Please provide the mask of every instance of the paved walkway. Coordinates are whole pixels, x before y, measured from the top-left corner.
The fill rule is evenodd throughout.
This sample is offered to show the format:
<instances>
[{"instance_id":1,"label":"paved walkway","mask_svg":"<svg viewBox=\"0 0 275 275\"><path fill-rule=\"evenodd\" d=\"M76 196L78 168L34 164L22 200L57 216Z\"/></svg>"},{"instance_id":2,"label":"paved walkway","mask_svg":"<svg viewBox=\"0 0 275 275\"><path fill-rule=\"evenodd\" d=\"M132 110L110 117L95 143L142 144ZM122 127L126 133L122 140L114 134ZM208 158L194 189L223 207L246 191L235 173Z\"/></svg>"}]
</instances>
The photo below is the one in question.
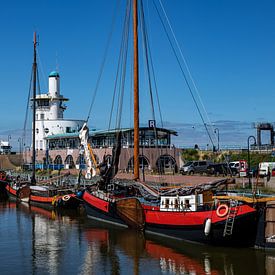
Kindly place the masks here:
<instances>
[{"instance_id":1,"label":"paved walkway","mask_svg":"<svg viewBox=\"0 0 275 275\"><path fill-rule=\"evenodd\" d=\"M214 177L196 175L192 175L192 176L176 174L177 175L145 175L145 182L165 183L172 184L182 184L186 186L192 186L197 185L203 183L207 183L222 179L222 177ZM132 174L121 173L117 174L116 178L129 179L133 179L133 174ZM140 177L141 181L143 179L142 175L141 173Z\"/></svg>"}]
</instances>

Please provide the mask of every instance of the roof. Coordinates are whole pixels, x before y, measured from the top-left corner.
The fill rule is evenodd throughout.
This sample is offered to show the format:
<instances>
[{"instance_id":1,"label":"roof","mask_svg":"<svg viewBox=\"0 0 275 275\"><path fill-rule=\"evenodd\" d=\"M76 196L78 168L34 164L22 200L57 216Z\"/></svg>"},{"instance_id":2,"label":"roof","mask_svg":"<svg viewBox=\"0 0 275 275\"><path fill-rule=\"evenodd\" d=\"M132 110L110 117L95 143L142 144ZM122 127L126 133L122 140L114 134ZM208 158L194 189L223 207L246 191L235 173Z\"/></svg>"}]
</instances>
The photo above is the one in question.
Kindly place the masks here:
<instances>
[{"instance_id":1,"label":"roof","mask_svg":"<svg viewBox=\"0 0 275 275\"><path fill-rule=\"evenodd\" d=\"M99 135L114 134L119 131L123 132L127 132L134 131L134 129L132 128L123 128L121 129L100 130L94 131L91 133L93 134L89 133L94 136ZM160 128L156 127L156 131L160 131L172 134L177 136L179 134L176 131L163 128ZM144 130L149 131L149 130L154 131L154 128L146 127L142 127L138 128L142 131Z\"/></svg>"},{"instance_id":2,"label":"roof","mask_svg":"<svg viewBox=\"0 0 275 275\"><path fill-rule=\"evenodd\" d=\"M75 132L71 133L63 133L59 134L49 135L46 137L44 138L47 139L51 139L66 138L77 137L79 136L79 132Z\"/></svg>"},{"instance_id":3,"label":"roof","mask_svg":"<svg viewBox=\"0 0 275 275\"><path fill-rule=\"evenodd\" d=\"M119 129L101 130L94 130L89 132L89 136L97 136L110 134L114 134L118 132L118 131L127 132L133 131L133 128L122 128L124 129ZM77 137L79 136L79 132L75 132L71 133L66 133L51 135L47 136L46 139L53 139L71 137ZM162 128L156 128L157 131L161 131L169 133L177 136L178 134L176 131ZM140 130L154 130L153 128L145 127L140 127Z\"/></svg>"},{"instance_id":4,"label":"roof","mask_svg":"<svg viewBox=\"0 0 275 275\"><path fill-rule=\"evenodd\" d=\"M52 71L49 75L49 77L59 77L59 73L56 71Z\"/></svg>"}]
</instances>

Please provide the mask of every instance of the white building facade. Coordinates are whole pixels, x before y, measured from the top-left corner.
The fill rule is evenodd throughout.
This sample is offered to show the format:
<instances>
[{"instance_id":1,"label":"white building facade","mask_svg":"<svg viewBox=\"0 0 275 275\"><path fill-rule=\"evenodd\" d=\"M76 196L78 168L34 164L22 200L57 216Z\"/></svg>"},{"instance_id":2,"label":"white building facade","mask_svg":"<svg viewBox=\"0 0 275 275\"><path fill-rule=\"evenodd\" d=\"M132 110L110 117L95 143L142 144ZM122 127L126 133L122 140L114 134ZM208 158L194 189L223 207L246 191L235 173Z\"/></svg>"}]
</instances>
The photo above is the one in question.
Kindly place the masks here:
<instances>
[{"instance_id":1,"label":"white building facade","mask_svg":"<svg viewBox=\"0 0 275 275\"><path fill-rule=\"evenodd\" d=\"M64 103L70 99L64 97L60 93L60 77L58 72L54 71L49 74L49 90L47 94L41 94L36 96L36 116L35 127L36 131L35 138L35 145L37 150L47 150L47 142L45 138L48 136L55 135L78 132L81 128L85 121L84 120L80 120L64 119L63 115L66 108Z\"/></svg>"}]
</instances>

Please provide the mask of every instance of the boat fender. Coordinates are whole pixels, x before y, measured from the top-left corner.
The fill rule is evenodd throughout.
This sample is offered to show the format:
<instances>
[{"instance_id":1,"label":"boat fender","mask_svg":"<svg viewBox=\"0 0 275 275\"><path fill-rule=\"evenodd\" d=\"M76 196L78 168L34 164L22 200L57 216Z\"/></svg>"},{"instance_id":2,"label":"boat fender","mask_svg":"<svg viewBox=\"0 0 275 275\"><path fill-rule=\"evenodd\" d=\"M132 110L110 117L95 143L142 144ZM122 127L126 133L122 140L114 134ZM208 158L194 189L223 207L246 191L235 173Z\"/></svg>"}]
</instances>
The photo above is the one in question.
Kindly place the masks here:
<instances>
[{"instance_id":1,"label":"boat fender","mask_svg":"<svg viewBox=\"0 0 275 275\"><path fill-rule=\"evenodd\" d=\"M62 198L63 201L68 201L70 198L70 196L68 195L64 195Z\"/></svg>"},{"instance_id":2,"label":"boat fender","mask_svg":"<svg viewBox=\"0 0 275 275\"><path fill-rule=\"evenodd\" d=\"M223 217L227 215L229 210L228 206L226 204L223 204L219 205L216 211L217 216L219 217Z\"/></svg>"},{"instance_id":3,"label":"boat fender","mask_svg":"<svg viewBox=\"0 0 275 275\"><path fill-rule=\"evenodd\" d=\"M77 198L82 199L84 191L78 191L76 194Z\"/></svg>"},{"instance_id":4,"label":"boat fender","mask_svg":"<svg viewBox=\"0 0 275 275\"><path fill-rule=\"evenodd\" d=\"M211 224L212 222L210 218L207 218L205 222L204 232L206 236L208 236L211 230Z\"/></svg>"},{"instance_id":5,"label":"boat fender","mask_svg":"<svg viewBox=\"0 0 275 275\"><path fill-rule=\"evenodd\" d=\"M52 200L52 205L55 206L57 198L57 196L54 196Z\"/></svg>"}]
</instances>

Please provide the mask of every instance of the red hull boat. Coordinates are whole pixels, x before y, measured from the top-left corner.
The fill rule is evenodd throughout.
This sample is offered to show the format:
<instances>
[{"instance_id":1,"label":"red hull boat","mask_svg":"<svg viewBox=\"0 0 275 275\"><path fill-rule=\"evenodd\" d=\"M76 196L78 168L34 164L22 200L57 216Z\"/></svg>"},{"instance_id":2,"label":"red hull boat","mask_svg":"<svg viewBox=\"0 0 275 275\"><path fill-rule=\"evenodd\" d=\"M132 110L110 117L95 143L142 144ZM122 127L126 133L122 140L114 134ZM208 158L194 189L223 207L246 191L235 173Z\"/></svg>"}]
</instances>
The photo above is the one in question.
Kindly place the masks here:
<instances>
[{"instance_id":1,"label":"red hull boat","mask_svg":"<svg viewBox=\"0 0 275 275\"><path fill-rule=\"evenodd\" d=\"M257 227L257 211L253 206L237 200L232 196L229 200L214 200L206 202L202 201L203 195L169 196L161 196L159 203L148 203L142 198L116 198L110 194L102 192L89 192L87 189L84 193L83 198L88 217L121 226L127 226L145 230L146 232L181 239L187 241L223 246L253 246L255 242ZM184 204L187 200L190 205L187 209ZM191 203L197 201L195 204Z\"/></svg>"},{"instance_id":2,"label":"red hull boat","mask_svg":"<svg viewBox=\"0 0 275 275\"><path fill-rule=\"evenodd\" d=\"M30 189L29 203L33 205L44 207L48 209L61 208L72 209L76 209L79 205L81 201L81 200L78 195L74 193L71 189L63 189L54 187L46 186L31 186Z\"/></svg>"}]
</instances>

